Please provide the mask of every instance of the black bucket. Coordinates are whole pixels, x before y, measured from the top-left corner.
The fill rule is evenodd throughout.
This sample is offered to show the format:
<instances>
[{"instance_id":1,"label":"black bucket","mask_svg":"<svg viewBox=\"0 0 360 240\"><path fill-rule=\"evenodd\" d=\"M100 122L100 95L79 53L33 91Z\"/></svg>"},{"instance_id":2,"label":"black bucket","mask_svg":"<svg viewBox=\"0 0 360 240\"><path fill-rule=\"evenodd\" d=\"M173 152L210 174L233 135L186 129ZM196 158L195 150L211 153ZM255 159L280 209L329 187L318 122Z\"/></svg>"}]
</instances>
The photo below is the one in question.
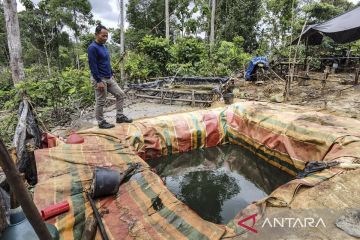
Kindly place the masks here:
<instances>
[{"instance_id":1,"label":"black bucket","mask_svg":"<svg viewBox=\"0 0 360 240\"><path fill-rule=\"evenodd\" d=\"M234 97L233 93L227 93L223 95L224 100L225 104L232 104L234 99Z\"/></svg>"},{"instance_id":2,"label":"black bucket","mask_svg":"<svg viewBox=\"0 0 360 240\"><path fill-rule=\"evenodd\" d=\"M121 179L119 171L107 168L96 167L93 174L93 179L91 187L91 192L92 198L105 197L103 196L113 195L117 193L119 188Z\"/></svg>"}]
</instances>

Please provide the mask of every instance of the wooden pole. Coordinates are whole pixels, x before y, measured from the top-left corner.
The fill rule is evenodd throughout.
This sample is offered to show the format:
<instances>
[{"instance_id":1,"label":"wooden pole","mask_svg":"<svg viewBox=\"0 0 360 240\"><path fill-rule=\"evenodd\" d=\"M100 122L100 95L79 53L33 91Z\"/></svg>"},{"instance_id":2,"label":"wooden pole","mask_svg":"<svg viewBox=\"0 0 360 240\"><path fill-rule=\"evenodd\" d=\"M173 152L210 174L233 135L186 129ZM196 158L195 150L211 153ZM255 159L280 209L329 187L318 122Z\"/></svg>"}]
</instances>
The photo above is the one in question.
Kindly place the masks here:
<instances>
[{"instance_id":1,"label":"wooden pole","mask_svg":"<svg viewBox=\"0 0 360 240\"><path fill-rule=\"evenodd\" d=\"M308 64L308 52L309 48L308 43L308 38L306 38L305 45L305 52L304 67L305 69L302 70L306 70L308 72L309 69L308 68L309 64L308 66L309 62Z\"/></svg>"},{"instance_id":2,"label":"wooden pole","mask_svg":"<svg viewBox=\"0 0 360 240\"><path fill-rule=\"evenodd\" d=\"M215 38L215 21L216 5L216 0L212 0L212 4L211 9L212 9L211 14L211 22L210 39L210 52L212 52L214 46Z\"/></svg>"},{"instance_id":3,"label":"wooden pole","mask_svg":"<svg viewBox=\"0 0 360 240\"><path fill-rule=\"evenodd\" d=\"M166 27L166 38L169 39L170 39L170 34L169 19L169 0L165 0L165 11Z\"/></svg>"},{"instance_id":4,"label":"wooden pole","mask_svg":"<svg viewBox=\"0 0 360 240\"><path fill-rule=\"evenodd\" d=\"M39 239L51 240L52 238L44 222L43 221L37 208L33 202L21 178L20 174L17 170L14 163L10 157L3 142L0 139L0 165L4 172L6 176L11 189L15 193L17 201L19 202L25 215L29 221L36 233Z\"/></svg>"},{"instance_id":5,"label":"wooden pole","mask_svg":"<svg viewBox=\"0 0 360 240\"><path fill-rule=\"evenodd\" d=\"M125 58L123 57L125 50L125 42L124 17L124 0L120 0L119 4L120 6L120 44L120 56L122 59L120 62L120 69L121 81L124 82L125 77L124 68L124 64Z\"/></svg>"},{"instance_id":6,"label":"wooden pole","mask_svg":"<svg viewBox=\"0 0 360 240\"><path fill-rule=\"evenodd\" d=\"M325 96L325 92L326 82L330 72L330 66L326 66L325 70L324 71L324 75L322 83L321 94L323 98L324 102L324 107L326 110L327 106L327 100Z\"/></svg>"}]
</instances>

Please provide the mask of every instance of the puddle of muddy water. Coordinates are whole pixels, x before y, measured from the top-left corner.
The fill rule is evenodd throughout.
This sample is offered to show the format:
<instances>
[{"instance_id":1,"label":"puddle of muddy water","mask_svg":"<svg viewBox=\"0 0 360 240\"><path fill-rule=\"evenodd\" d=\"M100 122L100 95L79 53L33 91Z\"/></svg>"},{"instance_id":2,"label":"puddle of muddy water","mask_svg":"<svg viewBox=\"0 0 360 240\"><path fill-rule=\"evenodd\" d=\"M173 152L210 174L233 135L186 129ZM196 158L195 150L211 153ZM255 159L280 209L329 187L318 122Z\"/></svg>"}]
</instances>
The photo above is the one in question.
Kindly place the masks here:
<instances>
[{"instance_id":1,"label":"puddle of muddy water","mask_svg":"<svg viewBox=\"0 0 360 240\"><path fill-rule=\"evenodd\" d=\"M149 165L162 177L169 190L179 199L200 215L204 219L216 223L226 224L229 220L233 219L238 212L254 201L264 198L279 186L291 180L292 176L273 166L246 150L236 145L225 145L204 149L200 149L185 153L153 159L148 161Z\"/></svg>"}]
</instances>

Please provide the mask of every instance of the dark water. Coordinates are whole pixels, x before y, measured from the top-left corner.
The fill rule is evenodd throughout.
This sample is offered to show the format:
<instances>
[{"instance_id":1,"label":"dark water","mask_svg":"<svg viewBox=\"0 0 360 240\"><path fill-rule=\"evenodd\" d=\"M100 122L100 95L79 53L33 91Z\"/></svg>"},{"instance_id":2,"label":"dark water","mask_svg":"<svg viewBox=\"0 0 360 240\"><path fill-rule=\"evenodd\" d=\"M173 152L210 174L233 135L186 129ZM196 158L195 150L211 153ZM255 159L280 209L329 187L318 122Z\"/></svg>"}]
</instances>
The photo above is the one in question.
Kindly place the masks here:
<instances>
[{"instance_id":1,"label":"dark water","mask_svg":"<svg viewBox=\"0 0 360 240\"><path fill-rule=\"evenodd\" d=\"M269 164L263 160L258 158L250 152L236 145L224 145L211 148L195 150L190 152L154 159L148 162L164 180L169 190L180 200L186 204L203 218L214 223L226 223L233 218L241 210L254 201L264 198L279 186L291 180L292 176Z\"/></svg>"}]
</instances>

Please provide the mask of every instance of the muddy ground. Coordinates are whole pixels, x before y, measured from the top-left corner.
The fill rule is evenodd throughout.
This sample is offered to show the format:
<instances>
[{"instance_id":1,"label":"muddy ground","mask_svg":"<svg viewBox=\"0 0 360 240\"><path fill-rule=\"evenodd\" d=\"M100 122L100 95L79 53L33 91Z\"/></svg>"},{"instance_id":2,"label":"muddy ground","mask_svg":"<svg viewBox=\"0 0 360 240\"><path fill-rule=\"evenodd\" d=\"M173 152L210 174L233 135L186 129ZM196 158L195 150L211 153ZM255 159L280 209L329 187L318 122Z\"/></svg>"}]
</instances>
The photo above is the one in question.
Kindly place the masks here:
<instances>
[{"instance_id":1,"label":"muddy ground","mask_svg":"<svg viewBox=\"0 0 360 240\"><path fill-rule=\"evenodd\" d=\"M279 102L288 104L304 106L318 111L335 115L356 118L360 118L360 99L360 86L353 86L354 78L353 74L342 73L330 74L323 88L322 80L324 75L323 73L310 73L309 75L311 79L306 81L306 86L300 86L301 79L296 79L292 82L288 101L285 101L283 95L285 87L285 81L278 79L280 78L270 79L266 79L263 83L259 85L252 82L247 82L241 79L237 79L235 83L234 95L238 98L252 100L274 102ZM299 73L299 75L304 75L303 73Z\"/></svg>"}]
</instances>

